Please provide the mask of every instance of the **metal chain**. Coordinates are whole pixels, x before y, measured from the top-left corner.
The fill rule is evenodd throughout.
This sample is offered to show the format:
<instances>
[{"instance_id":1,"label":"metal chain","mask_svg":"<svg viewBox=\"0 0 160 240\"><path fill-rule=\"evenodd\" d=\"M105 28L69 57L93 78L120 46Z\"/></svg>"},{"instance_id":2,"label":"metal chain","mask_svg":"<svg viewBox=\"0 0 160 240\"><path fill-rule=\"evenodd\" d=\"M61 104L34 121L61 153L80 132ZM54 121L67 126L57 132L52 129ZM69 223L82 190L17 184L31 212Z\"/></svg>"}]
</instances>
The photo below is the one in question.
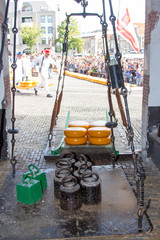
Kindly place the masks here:
<instances>
[{"instance_id":1,"label":"metal chain","mask_svg":"<svg viewBox=\"0 0 160 240\"><path fill-rule=\"evenodd\" d=\"M111 95L111 88L110 73L109 69L110 63L110 57L108 45L107 34L107 30L108 24L106 22L105 6L105 2L106 1L102 0L103 8L103 16L104 20L102 22L101 20L102 27L102 31L103 43L104 50L103 50L105 54L105 68L107 76L106 75L107 81L108 92L109 100L109 113L110 119L111 133L112 151L111 156L113 164L113 167L115 167L115 162L117 158L115 144L115 140L113 128L114 128L113 117L113 109Z\"/></svg>"},{"instance_id":2,"label":"metal chain","mask_svg":"<svg viewBox=\"0 0 160 240\"><path fill-rule=\"evenodd\" d=\"M14 155L14 149L16 140L15 139L15 134L17 134L19 132L18 129L15 129L15 120L16 122L15 113L15 95L16 91L15 82L15 73L17 65L16 62L16 34L18 33L17 24L17 4L18 0L14 0L14 28L13 26L12 31L14 35L13 53L13 62L11 66L13 70L13 85L11 89L12 95L12 116L11 120L12 124L12 129L9 129L8 132L13 135L12 136L11 143L12 143L11 156L10 162L12 166L13 174L13 178L15 174L15 168L17 161L15 156Z\"/></svg>"},{"instance_id":3,"label":"metal chain","mask_svg":"<svg viewBox=\"0 0 160 240\"><path fill-rule=\"evenodd\" d=\"M135 153L135 149L133 140L134 136L133 128L132 128L131 124L129 111L127 97L127 90L124 84L123 73L122 74L121 58L122 56L119 50L117 37L115 24L116 18L113 13L113 10L111 0L109 0L110 10L111 14L110 16L110 20L112 24L114 36L116 52L115 56L118 63L120 76L122 81L122 87L121 91L124 99L125 108L126 112L128 126L127 127L127 138L129 143L131 147L132 154L134 165L134 176L136 184L137 190L137 195L138 215L138 230L141 231L142 231L142 222L144 211L141 210L144 208L144 186L145 174L143 168L139 166L139 165L137 161L137 157Z\"/></svg>"},{"instance_id":4,"label":"metal chain","mask_svg":"<svg viewBox=\"0 0 160 240\"><path fill-rule=\"evenodd\" d=\"M3 69L3 55L5 39L6 33L8 29L8 18L7 20L8 14L9 4L10 0L8 0L6 5L5 12L4 20L2 26L2 33L3 31L2 38L1 46L0 57L0 76L1 78L1 73ZM3 99L1 103L2 105L2 114L0 122L1 122L0 131L0 158L1 156L1 152L3 145L3 132L5 117L5 99Z\"/></svg>"},{"instance_id":5,"label":"metal chain","mask_svg":"<svg viewBox=\"0 0 160 240\"><path fill-rule=\"evenodd\" d=\"M3 52L4 50L5 36L8 29L8 16L9 4L10 0L7 0L6 8L5 10L5 14L4 21L2 25L2 32L3 32L1 45L0 58L0 75L1 77L1 72L3 69Z\"/></svg>"}]
</instances>

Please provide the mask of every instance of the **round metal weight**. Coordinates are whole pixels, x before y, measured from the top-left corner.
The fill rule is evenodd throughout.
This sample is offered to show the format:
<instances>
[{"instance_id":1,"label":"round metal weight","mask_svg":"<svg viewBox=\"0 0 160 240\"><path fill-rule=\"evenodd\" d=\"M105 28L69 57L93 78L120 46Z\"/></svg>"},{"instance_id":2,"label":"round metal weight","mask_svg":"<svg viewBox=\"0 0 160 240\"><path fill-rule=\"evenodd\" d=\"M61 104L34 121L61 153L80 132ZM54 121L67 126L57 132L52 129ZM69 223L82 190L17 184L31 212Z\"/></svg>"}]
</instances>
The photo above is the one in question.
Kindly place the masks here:
<instances>
[{"instance_id":1,"label":"round metal weight","mask_svg":"<svg viewBox=\"0 0 160 240\"><path fill-rule=\"evenodd\" d=\"M54 194L56 198L60 199L61 191L60 192L60 187L62 183L62 179L66 176L72 175L71 174L71 169L67 168L60 168L55 171L54 182Z\"/></svg>"},{"instance_id":2,"label":"round metal weight","mask_svg":"<svg viewBox=\"0 0 160 240\"><path fill-rule=\"evenodd\" d=\"M98 204L101 200L101 185L99 177L97 173L93 172L89 173L83 173L82 176L82 180L80 181L82 194L83 198L83 203L87 205L91 205Z\"/></svg>"},{"instance_id":3,"label":"round metal weight","mask_svg":"<svg viewBox=\"0 0 160 240\"><path fill-rule=\"evenodd\" d=\"M80 189L80 185L78 184L77 183L77 179L75 177L71 176L66 176L68 177L64 177L62 181L62 185L60 186L61 194L60 201L60 205L63 210L70 210L68 211L79 209L81 207L82 203L81 193Z\"/></svg>"},{"instance_id":4,"label":"round metal weight","mask_svg":"<svg viewBox=\"0 0 160 240\"><path fill-rule=\"evenodd\" d=\"M86 165L87 163L87 168L90 170L92 170L92 163L91 162L87 160L87 156L83 155L85 154L80 154L78 158L80 159L74 164L75 168L75 170L79 170L78 169L81 165L85 163Z\"/></svg>"},{"instance_id":5,"label":"round metal weight","mask_svg":"<svg viewBox=\"0 0 160 240\"><path fill-rule=\"evenodd\" d=\"M60 157L61 158L71 158L76 159L76 153L74 152L65 152L61 154Z\"/></svg>"},{"instance_id":6,"label":"round metal weight","mask_svg":"<svg viewBox=\"0 0 160 240\"><path fill-rule=\"evenodd\" d=\"M71 162L73 169L74 167L74 165L76 161L76 153L72 152L65 152L60 155L60 159L65 159Z\"/></svg>"},{"instance_id":7,"label":"round metal weight","mask_svg":"<svg viewBox=\"0 0 160 240\"><path fill-rule=\"evenodd\" d=\"M57 169L64 168L70 168L71 170L72 165L70 161L66 159L60 159L56 161L56 165L55 163Z\"/></svg>"},{"instance_id":8,"label":"round metal weight","mask_svg":"<svg viewBox=\"0 0 160 240\"><path fill-rule=\"evenodd\" d=\"M82 175L84 172L87 173L85 172L89 173L92 171L87 168L87 164L85 163L84 163L80 165L77 171L76 169L73 174L77 179L79 184L82 178Z\"/></svg>"}]
</instances>

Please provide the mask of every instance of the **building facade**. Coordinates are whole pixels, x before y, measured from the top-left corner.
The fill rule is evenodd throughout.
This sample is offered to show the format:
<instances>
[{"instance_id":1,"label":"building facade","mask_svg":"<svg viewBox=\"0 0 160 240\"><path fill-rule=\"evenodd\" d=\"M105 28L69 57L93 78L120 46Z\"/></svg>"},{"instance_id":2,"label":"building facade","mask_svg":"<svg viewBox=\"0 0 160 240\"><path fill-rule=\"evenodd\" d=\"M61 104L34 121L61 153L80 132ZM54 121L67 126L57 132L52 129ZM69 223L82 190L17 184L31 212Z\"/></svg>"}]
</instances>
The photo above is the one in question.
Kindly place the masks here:
<instances>
[{"instance_id":1,"label":"building facade","mask_svg":"<svg viewBox=\"0 0 160 240\"><path fill-rule=\"evenodd\" d=\"M38 42L35 44L34 48L34 52L39 52L45 48L49 48L50 44L50 39L52 43L53 48L55 43L56 35L56 12L50 9L49 5L47 5L45 1L39 1L38 4L35 0L31 2L22 2L22 3L17 13L17 26L18 30L16 46L17 48L17 52L20 51L24 52L23 51L28 48L26 44L24 43L22 38L20 34L21 28L25 27L26 26L30 26L32 27L34 23L36 26L40 26L42 33L40 37ZM13 46L13 36L12 31L14 20L13 22L14 16L14 3L12 2L10 3L9 14L9 26L8 43L8 47L10 52L12 52Z\"/></svg>"},{"instance_id":2,"label":"building facade","mask_svg":"<svg viewBox=\"0 0 160 240\"><path fill-rule=\"evenodd\" d=\"M102 54L103 52L103 48L102 31L100 30L98 30L91 33L83 34L81 36L84 40L85 41L84 48L84 52L87 53L96 55L98 54ZM143 52L144 50L144 36L145 24L143 23L134 23L135 30L139 43L140 52ZM123 54L125 54L134 51L130 43L117 32L117 34L120 52ZM107 35L108 43L108 47L110 51L111 55L114 51L115 47L114 36L112 31L108 30Z\"/></svg>"}]
</instances>

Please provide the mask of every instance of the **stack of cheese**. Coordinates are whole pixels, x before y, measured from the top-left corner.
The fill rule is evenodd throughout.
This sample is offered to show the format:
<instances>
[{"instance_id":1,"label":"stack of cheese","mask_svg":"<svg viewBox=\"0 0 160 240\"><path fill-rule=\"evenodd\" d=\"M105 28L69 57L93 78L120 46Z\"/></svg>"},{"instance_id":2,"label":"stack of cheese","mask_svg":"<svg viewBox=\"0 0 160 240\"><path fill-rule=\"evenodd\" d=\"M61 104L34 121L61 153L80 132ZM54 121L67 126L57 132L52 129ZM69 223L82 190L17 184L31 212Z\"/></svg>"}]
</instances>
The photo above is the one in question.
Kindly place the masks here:
<instances>
[{"instance_id":1,"label":"stack of cheese","mask_svg":"<svg viewBox=\"0 0 160 240\"><path fill-rule=\"evenodd\" d=\"M85 121L71 121L73 122L69 122L68 129L67 127L64 131L65 139L64 139L66 144L71 145L81 145L86 144L87 140L87 131L89 127L89 123Z\"/></svg>"},{"instance_id":2,"label":"stack of cheese","mask_svg":"<svg viewBox=\"0 0 160 240\"><path fill-rule=\"evenodd\" d=\"M104 121L96 121L92 123L91 123L89 128L88 131L88 139L90 144L95 145L106 145L110 143L111 142L110 133L111 135L111 130L109 128L105 127L105 123L107 122Z\"/></svg>"},{"instance_id":3,"label":"stack of cheese","mask_svg":"<svg viewBox=\"0 0 160 240\"><path fill-rule=\"evenodd\" d=\"M106 145L110 143L111 142L111 138L110 137L111 131L109 128L105 127L105 121L96 121L90 124L88 122L84 121L77 121L79 120L75 121L69 122L68 129L67 127L64 131L65 139L65 143L69 145L81 145L86 144L87 140L88 140L90 144L95 145Z\"/></svg>"}]
</instances>

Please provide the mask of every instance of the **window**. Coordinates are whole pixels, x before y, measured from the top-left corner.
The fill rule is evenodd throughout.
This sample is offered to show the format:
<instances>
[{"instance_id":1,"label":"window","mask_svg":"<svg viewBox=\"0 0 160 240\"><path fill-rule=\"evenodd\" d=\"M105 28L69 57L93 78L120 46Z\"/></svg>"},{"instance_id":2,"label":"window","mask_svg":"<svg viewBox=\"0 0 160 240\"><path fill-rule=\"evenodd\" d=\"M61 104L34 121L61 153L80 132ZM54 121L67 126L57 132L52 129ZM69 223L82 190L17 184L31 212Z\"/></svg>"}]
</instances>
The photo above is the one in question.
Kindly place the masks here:
<instances>
[{"instance_id":1,"label":"window","mask_svg":"<svg viewBox=\"0 0 160 240\"><path fill-rule=\"evenodd\" d=\"M47 33L46 32L46 28L45 27L41 27L42 33L43 34Z\"/></svg>"},{"instance_id":2,"label":"window","mask_svg":"<svg viewBox=\"0 0 160 240\"><path fill-rule=\"evenodd\" d=\"M52 23L52 16L50 15L47 16L47 21L48 23Z\"/></svg>"},{"instance_id":3,"label":"window","mask_svg":"<svg viewBox=\"0 0 160 240\"><path fill-rule=\"evenodd\" d=\"M45 16L43 14L41 17L41 23L45 23Z\"/></svg>"},{"instance_id":4,"label":"window","mask_svg":"<svg viewBox=\"0 0 160 240\"><path fill-rule=\"evenodd\" d=\"M22 23L31 22L32 22L32 17L23 17L22 19Z\"/></svg>"},{"instance_id":5,"label":"window","mask_svg":"<svg viewBox=\"0 0 160 240\"><path fill-rule=\"evenodd\" d=\"M32 7L31 4L27 3L24 3L22 7L22 12L31 11L32 11Z\"/></svg>"},{"instance_id":6,"label":"window","mask_svg":"<svg viewBox=\"0 0 160 240\"><path fill-rule=\"evenodd\" d=\"M46 38L41 38L41 44L44 45L46 44Z\"/></svg>"},{"instance_id":7,"label":"window","mask_svg":"<svg viewBox=\"0 0 160 240\"><path fill-rule=\"evenodd\" d=\"M48 33L53 33L53 27L48 27Z\"/></svg>"},{"instance_id":8,"label":"window","mask_svg":"<svg viewBox=\"0 0 160 240\"><path fill-rule=\"evenodd\" d=\"M40 7L41 11L48 11L48 7L41 7L41 9Z\"/></svg>"}]
</instances>

